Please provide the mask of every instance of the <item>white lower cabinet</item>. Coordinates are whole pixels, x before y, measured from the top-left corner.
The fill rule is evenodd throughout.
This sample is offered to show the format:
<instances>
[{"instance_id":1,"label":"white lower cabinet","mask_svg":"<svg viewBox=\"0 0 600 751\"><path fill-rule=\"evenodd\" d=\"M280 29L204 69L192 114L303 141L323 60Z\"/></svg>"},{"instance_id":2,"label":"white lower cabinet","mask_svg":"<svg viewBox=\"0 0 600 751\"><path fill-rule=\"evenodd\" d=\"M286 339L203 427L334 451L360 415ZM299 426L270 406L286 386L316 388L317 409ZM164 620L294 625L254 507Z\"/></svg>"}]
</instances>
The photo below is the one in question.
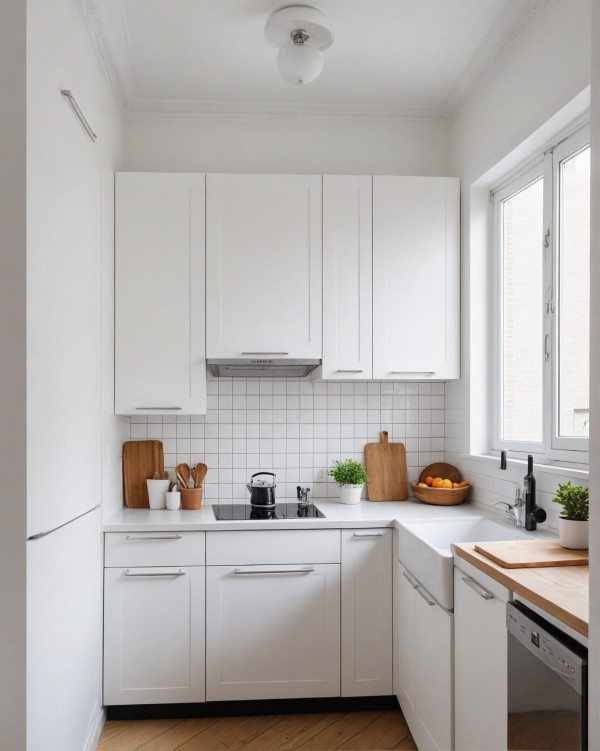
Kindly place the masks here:
<instances>
[{"instance_id":1,"label":"white lower cabinet","mask_svg":"<svg viewBox=\"0 0 600 751\"><path fill-rule=\"evenodd\" d=\"M506 603L510 598L509 591L466 563L461 562L461 569L455 567L454 574L455 664L455 733L456 751L507 751L507 652Z\"/></svg>"},{"instance_id":2,"label":"white lower cabinet","mask_svg":"<svg viewBox=\"0 0 600 751\"><path fill-rule=\"evenodd\" d=\"M414 578L400 561L395 567L396 579L396 642L395 692L419 751L450 751L453 747L452 668L452 615L442 608Z\"/></svg>"},{"instance_id":3,"label":"white lower cabinet","mask_svg":"<svg viewBox=\"0 0 600 751\"><path fill-rule=\"evenodd\" d=\"M287 529L261 532L211 532L207 533L206 606L206 678L207 700L234 700L340 696L340 530L292 531ZM313 556L305 556L310 549Z\"/></svg>"},{"instance_id":4,"label":"white lower cabinet","mask_svg":"<svg viewBox=\"0 0 600 751\"><path fill-rule=\"evenodd\" d=\"M341 690L342 696L379 696L392 694L392 674L393 670L392 651L392 529L365 529L361 530L342 530L342 641Z\"/></svg>"},{"instance_id":5,"label":"white lower cabinet","mask_svg":"<svg viewBox=\"0 0 600 751\"><path fill-rule=\"evenodd\" d=\"M340 627L339 564L279 565L255 566L207 566L207 649L206 682L208 700L269 699L340 696L339 670L340 666L339 649Z\"/></svg>"},{"instance_id":6,"label":"white lower cabinet","mask_svg":"<svg viewBox=\"0 0 600 751\"><path fill-rule=\"evenodd\" d=\"M144 704L204 701L204 566L167 567L105 568L104 683L104 705Z\"/></svg>"}]
</instances>

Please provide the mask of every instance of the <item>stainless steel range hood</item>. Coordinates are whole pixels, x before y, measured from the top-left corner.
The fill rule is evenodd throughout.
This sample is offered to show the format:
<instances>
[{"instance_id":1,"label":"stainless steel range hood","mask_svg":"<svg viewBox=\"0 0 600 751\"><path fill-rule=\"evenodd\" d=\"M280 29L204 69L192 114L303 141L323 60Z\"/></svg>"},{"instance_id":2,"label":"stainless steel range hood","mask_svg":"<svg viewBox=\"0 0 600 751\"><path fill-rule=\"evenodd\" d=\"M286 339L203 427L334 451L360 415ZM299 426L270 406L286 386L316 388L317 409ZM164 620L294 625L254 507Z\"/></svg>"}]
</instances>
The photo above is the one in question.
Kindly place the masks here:
<instances>
[{"instance_id":1,"label":"stainless steel range hood","mask_svg":"<svg viewBox=\"0 0 600 751\"><path fill-rule=\"evenodd\" d=\"M258 378L262 377L279 378L301 378L306 376L322 363L320 359L267 358L236 358L234 359L207 359L207 366L210 373L216 377L241 377Z\"/></svg>"}]
</instances>

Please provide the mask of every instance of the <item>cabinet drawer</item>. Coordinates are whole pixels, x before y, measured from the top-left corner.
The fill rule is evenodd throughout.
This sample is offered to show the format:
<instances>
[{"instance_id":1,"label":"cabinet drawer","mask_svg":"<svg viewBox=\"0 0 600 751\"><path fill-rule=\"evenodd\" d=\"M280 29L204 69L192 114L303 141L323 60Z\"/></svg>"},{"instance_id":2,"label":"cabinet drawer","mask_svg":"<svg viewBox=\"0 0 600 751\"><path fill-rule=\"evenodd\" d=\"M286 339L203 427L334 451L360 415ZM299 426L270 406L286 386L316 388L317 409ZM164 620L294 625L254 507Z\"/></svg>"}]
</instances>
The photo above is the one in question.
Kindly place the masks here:
<instances>
[{"instance_id":1,"label":"cabinet drawer","mask_svg":"<svg viewBox=\"0 0 600 751\"><path fill-rule=\"evenodd\" d=\"M144 566L184 566L205 565L205 532L175 532L160 531L151 532L105 533L105 567Z\"/></svg>"},{"instance_id":2,"label":"cabinet drawer","mask_svg":"<svg viewBox=\"0 0 600 751\"><path fill-rule=\"evenodd\" d=\"M321 563L340 563L340 530L267 530L263 531L208 532L206 542L207 548L206 565L245 565L268 564Z\"/></svg>"}]
</instances>

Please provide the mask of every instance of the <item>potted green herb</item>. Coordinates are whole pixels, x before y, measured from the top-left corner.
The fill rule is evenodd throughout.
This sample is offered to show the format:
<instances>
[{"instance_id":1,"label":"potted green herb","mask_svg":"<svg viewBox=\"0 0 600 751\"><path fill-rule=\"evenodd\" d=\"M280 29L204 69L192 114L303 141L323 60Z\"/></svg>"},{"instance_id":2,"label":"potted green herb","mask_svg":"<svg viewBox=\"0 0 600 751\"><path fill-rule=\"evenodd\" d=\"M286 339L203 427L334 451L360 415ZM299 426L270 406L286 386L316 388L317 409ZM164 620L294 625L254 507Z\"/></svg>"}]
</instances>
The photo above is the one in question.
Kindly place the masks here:
<instances>
[{"instance_id":1,"label":"potted green herb","mask_svg":"<svg viewBox=\"0 0 600 751\"><path fill-rule=\"evenodd\" d=\"M367 469L358 461L350 458L341 462L335 460L333 466L328 473L333 478L340 488L340 499L341 503L350 504L359 504L363 486L368 480Z\"/></svg>"},{"instance_id":2,"label":"potted green herb","mask_svg":"<svg viewBox=\"0 0 600 751\"><path fill-rule=\"evenodd\" d=\"M562 506L563 510L559 518L559 539L561 546L571 549L585 549L589 547L589 490L580 486L572 486L570 481L559 485L556 495L552 500Z\"/></svg>"}]
</instances>

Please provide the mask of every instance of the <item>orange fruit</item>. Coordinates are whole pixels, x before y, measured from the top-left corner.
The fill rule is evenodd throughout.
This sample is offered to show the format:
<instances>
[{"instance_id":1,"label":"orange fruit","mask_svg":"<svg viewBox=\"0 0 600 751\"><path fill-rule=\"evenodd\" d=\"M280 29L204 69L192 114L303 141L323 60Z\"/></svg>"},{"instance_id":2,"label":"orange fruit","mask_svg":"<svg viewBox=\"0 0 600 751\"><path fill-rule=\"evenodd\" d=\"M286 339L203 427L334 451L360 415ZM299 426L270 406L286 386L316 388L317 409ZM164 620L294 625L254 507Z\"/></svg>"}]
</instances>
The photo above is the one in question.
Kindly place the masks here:
<instances>
[{"instance_id":1,"label":"orange fruit","mask_svg":"<svg viewBox=\"0 0 600 751\"><path fill-rule=\"evenodd\" d=\"M433 482L433 478L429 476L427 477L426 477L424 482L425 482L427 486L431 486Z\"/></svg>"},{"instance_id":2,"label":"orange fruit","mask_svg":"<svg viewBox=\"0 0 600 751\"><path fill-rule=\"evenodd\" d=\"M465 487L469 485L469 482L467 481L463 481L458 485L461 487Z\"/></svg>"},{"instance_id":3,"label":"orange fruit","mask_svg":"<svg viewBox=\"0 0 600 751\"><path fill-rule=\"evenodd\" d=\"M439 477L437 477L433 479L432 484L433 487L436 488L442 487L443 479Z\"/></svg>"},{"instance_id":4,"label":"orange fruit","mask_svg":"<svg viewBox=\"0 0 600 751\"><path fill-rule=\"evenodd\" d=\"M452 488L454 488L455 489L460 487L460 484L455 482L452 483Z\"/></svg>"},{"instance_id":5,"label":"orange fruit","mask_svg":"<svg viewBox=\"0 0 600 751\"><path fill-rule=\"evenodd\" d=\"M452 488L452 481L448 479L443 479L442 483L442 487L445 488Z\"/></svg>"}]
</instances>

